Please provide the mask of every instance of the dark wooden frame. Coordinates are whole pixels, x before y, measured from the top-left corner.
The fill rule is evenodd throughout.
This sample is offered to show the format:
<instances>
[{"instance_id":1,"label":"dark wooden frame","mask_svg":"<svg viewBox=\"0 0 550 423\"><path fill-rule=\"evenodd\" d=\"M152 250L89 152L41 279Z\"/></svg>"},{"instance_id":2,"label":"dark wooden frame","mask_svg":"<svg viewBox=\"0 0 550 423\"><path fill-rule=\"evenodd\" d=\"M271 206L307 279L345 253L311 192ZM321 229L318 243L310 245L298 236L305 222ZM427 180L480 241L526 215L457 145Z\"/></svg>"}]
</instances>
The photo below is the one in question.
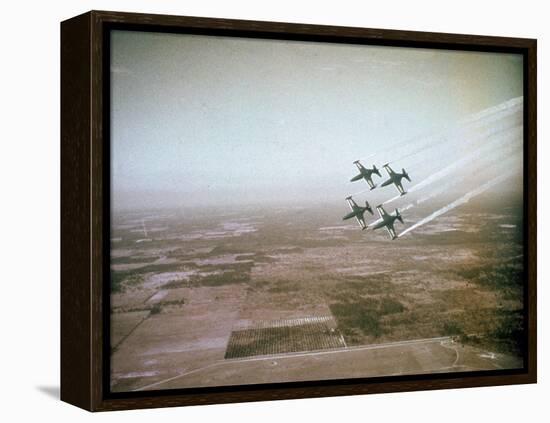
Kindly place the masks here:
<instances>
[{"instance_id":1,"label":"dark wooden frame","mask_svg":"<svg viewBox=\"0 0 550 423\"><path fill-rule=\"evenodd\" d=\"M357 28L141 14L93 11L62 22L61 27L61 400L91 411L111 410L345 395L513 384L536 383L536 129L536 40L526 39ZM109 357L108 332L109 291L105 288L104 273L108 266L109 237L104 237L104 230L109 227L108 147L109 133L107 108L104 100L108 97L107 68L109 54L108 33L112 28L167 32L208 34L362 44L519 53L524 56L524 132L525 148L524 187L526 270L525 296L527 351L524 369L518 371L486 372L377 378L179 390L130 394L110 394L107 370Z\"/></svg>"}]
</instances>

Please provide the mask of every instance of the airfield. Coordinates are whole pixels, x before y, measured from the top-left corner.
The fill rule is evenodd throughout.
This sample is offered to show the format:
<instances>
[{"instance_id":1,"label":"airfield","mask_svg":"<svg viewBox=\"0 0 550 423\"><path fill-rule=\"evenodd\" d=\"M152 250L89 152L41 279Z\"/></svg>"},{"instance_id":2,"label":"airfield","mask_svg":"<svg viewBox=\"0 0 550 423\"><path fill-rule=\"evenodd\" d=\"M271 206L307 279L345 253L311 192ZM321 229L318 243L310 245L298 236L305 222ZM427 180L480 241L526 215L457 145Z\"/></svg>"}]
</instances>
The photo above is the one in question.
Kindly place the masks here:
<instances>
[{"instance_id":1,"label":"airfield","mask_svg":"<svg viewBox=\"0 0 550 423\"><path fill-rule=\"evenodd\" d=\"M521 197L515 203L486 195L442 216L402 238L392 242L385 230L361 231L354 220L342 221L346 204L270 206L210 209L208 213L198 209L118 212L113 215L112 247L111 346L111 385L113 392L363 377L521 368L522 364L523 255ZM396 222L397 233L428 213L419 206L403 214L405 225Z\"/></svg>"}]
</instances>

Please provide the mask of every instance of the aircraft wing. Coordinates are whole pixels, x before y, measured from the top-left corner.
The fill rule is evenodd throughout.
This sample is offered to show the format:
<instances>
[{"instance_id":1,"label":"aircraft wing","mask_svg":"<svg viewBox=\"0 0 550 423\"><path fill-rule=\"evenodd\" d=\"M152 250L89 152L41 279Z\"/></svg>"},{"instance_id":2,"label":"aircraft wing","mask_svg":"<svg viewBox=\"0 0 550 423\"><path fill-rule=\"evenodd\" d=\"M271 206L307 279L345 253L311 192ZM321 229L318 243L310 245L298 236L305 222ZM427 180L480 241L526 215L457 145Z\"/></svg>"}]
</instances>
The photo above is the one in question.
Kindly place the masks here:
<instances>
[{"instance_id":1,"label":"aircraft wing","mask_svg":"<svg viewBox=\"0 0 550 423\"><path fill-rule=\"evenodd\" d=\"M382 167L384 167L390 176L394 174L395 174L395 173L389 165L390 164L386 164Z\"/></svg>"},{"instance_id":2,"label":"aircraft wing","mask_svg":"<svg viewBox=\"0 0 550 423\"><path fill-rule=\"evenodd\" d=\"M359 218L361 217L356 216L356 218L358 222L361 227L362 231L363 230L367 228L367 225L365 223L364 218Z\"/></svg>"},{"instance_id":3,"label":"aircraft wing","mask_svg":"<svg viewBox=\"0 0 550 423\"><path fill-rule=\"evenodd\" d=\"M396 233L394 229L393 224L389 224L385 226L385 227L389 234L392 240L396 239L397 237Z\"/></svg>"},{"instance_id":4,"label":"aircraft wing","mask_svg":"<svg viewBox=\"0 0 550 423\"><path fill-rule=\"evenodd\" d=\"M354 200L350 197L349 197L345 199L347 201L350 208L353 212L355 210L354 207L354 206L357 207L357 205Z\"/></svg>"},{"instance_id":5,"label":"aircraft wing","mask_svg":"<svg viewBox=\"0 0 550 423\"><path fill-rule=\"evenodd\" d=\"M403 187L401 181L397 182L394 182L394 183L401 195L405 194L405 192Z\"/></svg>"},{"instance_id":6,"label":"aircraft wing","mask_svg":"<svg viewBox=\"0 0 550 423\"><path fill-rule=\"evenodd\" d=\"M384 221L382 220L384 219L380 218L372 222L367 225L367 229L372 228L378 224Z\"/></svg>"},{"instance_id":7,"label":"aircraft wing","mask_svg":"<svg viewBox=\"0 0 550 423\"><path fill-rule=\"evenodd\" d=\"M364 170L365 169L363 165L358 161L354 162L354 163L357 167L359 170L360 171Z\"/></svg>"},{"instance_id":8,"label":"aircraft wing","mask_svg":"<svg viewBox=\"0 0 550 423\"><path fill-rule=\"evenodd\" d=\"M372 179L373 178L369 176L364 178L371 189L373 189L377 186L373 183Z\"/></svg>"},{"instance_id":9,"label":"aircraft wing","mask_svg":"<svg viewBox=\"0 0 550 423\"><path fill-rule=\"evenodd\" d=\"M380 205L376 207L376 208L381 218L383 218L387 216L388 215L387 213L381 205Z\"/></svg>"}]
</instances>

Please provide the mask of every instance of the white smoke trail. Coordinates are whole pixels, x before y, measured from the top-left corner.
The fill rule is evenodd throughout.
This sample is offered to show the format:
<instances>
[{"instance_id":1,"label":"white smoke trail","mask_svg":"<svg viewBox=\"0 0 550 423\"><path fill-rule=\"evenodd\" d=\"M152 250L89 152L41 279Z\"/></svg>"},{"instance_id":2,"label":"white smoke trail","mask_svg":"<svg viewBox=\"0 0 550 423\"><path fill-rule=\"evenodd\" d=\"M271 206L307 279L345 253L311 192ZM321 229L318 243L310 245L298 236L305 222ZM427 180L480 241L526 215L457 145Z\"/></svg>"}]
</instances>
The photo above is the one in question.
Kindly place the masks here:
<instances>
[{"instance_id":1,"label":"white smoke trail","mask_svg":"<svg viewBox=\"0 0 550 423\"><path fill-rule=\"evenodd\" d=\"M440 186L435 190L427 194L420 198L415 200L408 204L404 206L399 208L399 211L402 212L406 211L435 197L440 194L448 191L452 187L459 184L470 175L463 174L458 177L453 179L446 183ZM498 162L489 167L493 170L500 168L506 168L511 167L518 162L514 157L509 157L508 160Z\"/></svg>"},{"instance_id":2,"label":"white smoke trail","mask_svg":"<svg viewBox=\"0 0 550 423\"><path fill-rule=\"evenodd\" d=\"M487 116L515 107L523 106L523 96L518 96L520 97L513 98L497 105L486 109L479 112L467 118L467 121L472 122L478 121Z\"/></svg>"},{"instance_id":3,"label":"white smoke trail","mask_svg":"<svg viewBox=\"0 0 550 423\"><path fill-rule=\"evenodd\" d=\"M400 194L397 195L391 198L390 199L383 202L382 205L385 205L398 199L402 197L402 195Z\"/></svg>"},{"instance_id":4,"label":"white smoke trail","mask_svg":"<svg viewBox=\"0 0 550 423\"><path fill-rule=\"evenodd\" d=\"M399 208L400 213L401 212L406 211L413 207L417 204L419 203L417 202L415 203L410 203L407 205L401 208Z\"/></svg>"},{"instance_id":5,"label":"white smoke trail","mask_svg":"<svg viewBox=\"0 0 550 423\"><path fill-rule=\"evenodd\" d=\"M468 125L482 122L482 124L493 122L503 117L521 110L523 106L523 96L520 96L480 111L467 117L462 119L455 123L442 128L434 133L428 135L424 134L397 143L387 148L384 148L360 159L361 160L366 160L376 156L382 153L387 153L394 150L399 147L412 144L416 142L431 142L436 141L444 135Z\"/></svg>"},{"instance_id":6,"label":"white smoke trail","mask_svg":"<svg viewBox=\"0 0 550 423\"><path fill-rule=\"evenodd\" d=\"M464 177L451 180L449 183L443 185L438 189L437 189L426 195L421 198L420 198L415 201L415 205L417 205L421 204L438 195L449 190L452 186L456 185L463 179L465 179L465 175Z\"/></svg>"},{"instance_id":7,"label":"white smoke trail","mask_svg":"<svg viewBox=\"0 0 550 423\"><path fill-rule=\"evenodd\" d=\"M446 144L460 142L460 148L472 148L471 145L479 142L498 134L513 130L513 129L522 127L522 123L519 124L509 120L505 123L512 122L512 125L501 125L495 126L482 130L478 129L480 132L473 136L469 135L465 130L457 132L453 134L446 134L435 141L438 143L433 143L416 147L413 151L392 160L387 164L391 165L417 155L429 149L439 148Z\"/></svg>"},{"instance_id":8,"label":"white smoke trail","mask_svg":"<svg viewBox=\"0 0 550 423\"><path fill-rule=\"evenodd\" d=\"M366 192L367 192L371 191L370 186L369 188L359 191L355 193L351 194L351 196L354 196L362 194Z\"/></svg>"},{"instance_id":9,"label":"white smoke trail","mask_svg":"<svg viewBox=\"0 0 550 423\"><path fill-rule=\"evenodd\" d=\"M494 178L449 204L416 223L399 234L398 237L401 237L421 226L429 222L455 208L466 203L471 199L489 189L513 175L516 171L511 171Z\"/></svg>"},{"instance_id":10,"label":"white smoke trail","mask_svg":"<svg viewBox=\"0 0 550 423\"><path fill-rule=\"evenodd\" d=\"M513 141L521 141L521 133L516 134L509 134L505 137L499 138L471 153L467 156L430 175L426 178L409 189L407 193L413 193L431 185L436 182L458 170L462 169L466 164L470 174L474 169L470 163L475 161L475 166L484 165L478 160L483 152L487 151L491 152L491 156L484 156L491 158L493 162L497 162L517 147L517 145L513 145ZM387 205L403 197L400 193L381 203L383 205ZM419 200L415 201L415 205L419 204L434 196L445 189L438 189L436 193L428 195L425 200ZM370 187L350 195L355 196L371 191ZM496 144L504 141L504 144L496 148ZM501 147L510 147L514 147L509 150L505 150ZM511 129L518 129L523 128L520 126L515 126ZM455 179L452 183L444 185L452 185L459 180ZM492 163L486 163L490 166Z\"/></svg>"},{"instance_id":11,"label":"white smoke trail","mask_svg":"<svg viewBox=\"0 0 550 423\"><path fill-rule=\"evenodd\" d=\"M470 172L472 167L467 165L469 165L477 159L478 163L483 152L492 153L495 151L496 144L503 143L500 148L512 145L514 141L519 141L522 139L516 134L510 135L505 138L500 138L487 144L479 149L474 151L468 155L454 162L442 169L432 174L409 189L407 193L413 193L430 185L438 181L452 173L467 166ZM383 202L384 205L392 202L400 198L400 194ZM498 149L496 154L500 154L504 150ZM495 158L494 154L491 158Z\"/></svg>"},{"instance_id":12,"label":"white smoke trail","mask_svg":"<svg viewBox=\"0 0 550 423\"><path fill-rule=\"evenodd\" d=\"M437 189L429 193L418 199L414 203L414 205L418 205L423 203L442 193L442 192L446 192L451 188L461 183L471 175L463 173L457 177L453 177L448 183L442 185ZM495 163L494 163L487 168L493 170L504 169L508 169L512 167L517 164L517 157L510 156L506 161L504 157L499 158L498 156L494 158L499 160Z\"/></svg>"}]
</instances>

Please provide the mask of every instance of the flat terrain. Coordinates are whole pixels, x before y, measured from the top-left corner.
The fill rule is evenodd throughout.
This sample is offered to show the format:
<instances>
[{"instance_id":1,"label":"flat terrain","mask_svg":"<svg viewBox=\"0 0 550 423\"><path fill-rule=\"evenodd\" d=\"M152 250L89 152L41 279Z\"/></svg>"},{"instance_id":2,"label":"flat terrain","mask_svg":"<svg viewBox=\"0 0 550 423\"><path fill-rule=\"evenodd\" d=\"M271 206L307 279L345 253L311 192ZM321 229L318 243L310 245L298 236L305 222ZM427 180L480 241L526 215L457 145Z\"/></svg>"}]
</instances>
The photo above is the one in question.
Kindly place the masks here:
<instances>
[{"instance_id":1,"label":"flat terrain","mask_svg":"<svg viewBox=\"0 0 550 423\"><path fill-rule=\"evenodd\" d=\"M116 213L113 218L112 253L111 339L112 389L118 391L392 375L522 367L523 288L522 209L497 199L473 202L442 216L395 241L390 241L385 231L360 231L354 221L341 222L346 204L309 207L244 207L240 209L198 209ZM396 224L397 233L434 210L416 207L404 213L405 225Z\"/></svg>"}]
</instances>

